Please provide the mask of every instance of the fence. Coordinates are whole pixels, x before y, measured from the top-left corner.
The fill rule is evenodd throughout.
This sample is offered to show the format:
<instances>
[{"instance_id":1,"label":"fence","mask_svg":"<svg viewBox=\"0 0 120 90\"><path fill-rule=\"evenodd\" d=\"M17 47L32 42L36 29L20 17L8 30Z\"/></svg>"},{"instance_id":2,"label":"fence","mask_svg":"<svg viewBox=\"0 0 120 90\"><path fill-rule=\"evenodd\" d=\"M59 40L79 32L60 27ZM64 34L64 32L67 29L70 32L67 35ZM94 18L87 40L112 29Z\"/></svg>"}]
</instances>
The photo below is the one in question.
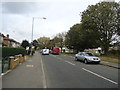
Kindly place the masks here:
<instances>
[{"instance_id":1,"label":"fence","mask_svg":"<svg viewBox=\"0 0 120 90\"><path fill-rule=\"evenodd\" d=\"M21 63L25 61L25 56L22 56L20 53L19 55L11 56L3 58L2 59L2 73L6 72L7 70L16 68L19 64L20 63Z\"/></svg>"}]
</instances>

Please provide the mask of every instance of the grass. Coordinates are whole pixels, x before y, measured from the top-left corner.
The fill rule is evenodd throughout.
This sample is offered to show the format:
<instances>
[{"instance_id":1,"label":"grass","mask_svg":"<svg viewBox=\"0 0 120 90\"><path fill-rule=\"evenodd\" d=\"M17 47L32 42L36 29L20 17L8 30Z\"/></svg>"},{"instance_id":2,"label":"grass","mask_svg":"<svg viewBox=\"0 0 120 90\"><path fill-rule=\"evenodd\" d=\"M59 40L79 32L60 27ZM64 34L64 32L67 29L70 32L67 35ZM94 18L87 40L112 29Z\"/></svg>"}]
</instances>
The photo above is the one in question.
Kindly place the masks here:
<instances>
[{"instance_id":1,"label":"grass","mask_svg":"<svg viewBox=\"0 0 120 90\"><path fill-rule=\"evenodd\" d=\"M119 63L120 65L120 59L118 57L112 56L100 56L100 58L103 62L104 61L115 63Z\"/></svg>"}]
</instances>

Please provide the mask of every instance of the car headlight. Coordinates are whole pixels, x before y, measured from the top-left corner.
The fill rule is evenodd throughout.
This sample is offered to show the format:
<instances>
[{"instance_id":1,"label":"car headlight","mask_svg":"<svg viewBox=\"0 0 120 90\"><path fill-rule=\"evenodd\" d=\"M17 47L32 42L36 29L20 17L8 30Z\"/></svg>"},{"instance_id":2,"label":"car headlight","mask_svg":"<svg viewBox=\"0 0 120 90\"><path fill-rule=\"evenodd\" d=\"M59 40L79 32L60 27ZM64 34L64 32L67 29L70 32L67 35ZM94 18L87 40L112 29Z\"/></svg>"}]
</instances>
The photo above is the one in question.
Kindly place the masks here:
<instances>
[{"instance_id":1,"label":"car headlight","mask_svg":"<svg viewBox=\"0 0 120 90\"><path fill-rule=\"evenodd\" d=\"M93 60L93 58L88 58L88 60Z\"/></svg>"}]
</instances>

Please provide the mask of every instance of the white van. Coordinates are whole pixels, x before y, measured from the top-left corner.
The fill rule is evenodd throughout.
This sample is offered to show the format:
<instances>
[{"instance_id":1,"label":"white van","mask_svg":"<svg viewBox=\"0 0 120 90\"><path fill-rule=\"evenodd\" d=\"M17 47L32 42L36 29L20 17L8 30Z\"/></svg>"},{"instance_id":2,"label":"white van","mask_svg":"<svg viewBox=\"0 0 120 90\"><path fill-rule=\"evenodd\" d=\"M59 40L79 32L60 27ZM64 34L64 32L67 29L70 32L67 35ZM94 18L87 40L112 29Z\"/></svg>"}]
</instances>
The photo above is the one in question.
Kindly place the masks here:
<instances>
[{"instance_id":1,"label":"white van","mask_svg":"<svg viewBox=\"0 0 120 90\"><path fill-rule=\"evenodd\" d=\"M43 49L42 51L42 55L49 55L49 49Z\"/></svg>"}]
</instances>

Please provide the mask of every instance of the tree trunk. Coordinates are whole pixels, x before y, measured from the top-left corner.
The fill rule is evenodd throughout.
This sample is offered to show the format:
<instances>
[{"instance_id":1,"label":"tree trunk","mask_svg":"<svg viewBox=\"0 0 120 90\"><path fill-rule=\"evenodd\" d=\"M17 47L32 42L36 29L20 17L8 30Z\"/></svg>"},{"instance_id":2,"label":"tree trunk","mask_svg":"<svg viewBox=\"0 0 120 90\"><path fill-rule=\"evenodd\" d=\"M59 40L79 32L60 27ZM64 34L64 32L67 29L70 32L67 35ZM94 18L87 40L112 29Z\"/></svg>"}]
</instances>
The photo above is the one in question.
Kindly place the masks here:
<instances>
[{"instance_id":1,"label":"tree trunk","mask_svg":"<svg viewBox=\"0 0 120 90\"><path fill-rule=\"evenodd\" d=\"M103 47L104 54L106 55L108 52L109 48L109 44L105 44L101 47Z\"/></svg>"}]
</instances>

